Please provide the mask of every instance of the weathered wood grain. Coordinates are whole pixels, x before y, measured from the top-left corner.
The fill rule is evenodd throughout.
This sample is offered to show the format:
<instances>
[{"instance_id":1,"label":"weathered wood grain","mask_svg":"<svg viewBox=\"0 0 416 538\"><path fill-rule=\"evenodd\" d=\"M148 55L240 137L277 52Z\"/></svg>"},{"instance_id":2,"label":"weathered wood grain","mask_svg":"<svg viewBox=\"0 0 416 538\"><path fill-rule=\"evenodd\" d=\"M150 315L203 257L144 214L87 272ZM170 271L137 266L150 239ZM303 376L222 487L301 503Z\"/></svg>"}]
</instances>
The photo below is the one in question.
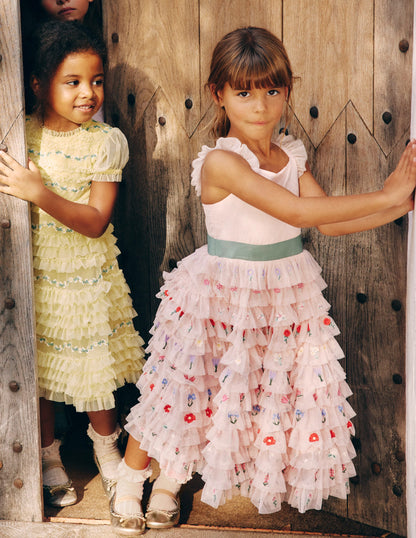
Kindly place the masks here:
<instances>
[{"instance_id":1,"label":"weathered wood grain","mask_svg":"<svg viewBox=\"0 0 416 538\"><path fill-rule=\"evenodd\" d=\"M346 262L348 268L346 353L349 358L347 365L348 378L352 384L354 395L351 402L357 413L354 422L359 445L357 464L359 483L352 486L348 507L349 517L368 523L375 524L399 534L406 535L405 469L404 462L398 462L395 454L405 446L405 399L404 390L405 324L406 226L393 223L374 230L348 237L348 258ZM348 193L374 190L382 187L383 180L397 163L398 155L405 148L405 139L401 141L391 159L387 159L353 107L349 105L347 113L347 130L357 136L356 143L347 147ZM375 473L373 464L381 464L380 474ZM402 491L402 495L398 496L393 493L393 487ZM391 301L398 301L394 307L400 310L393 309ZM402 384L393 380L398 380L397 375L401 376Z\"/></svg>"},{"instance_id":2,"label":"weathered wood grain","mask_svg":"<svg viewBox=\"0 0 416 538\"><path fill-rule=\"evenodd\" d=\"M392 149L409 130L411 94L412 64L412 26L413 3L407 0L398 0L393 3L388 0L382 0L374 3L375 16L374 23L374 136L386 154L390 153Z\"/></svg>"},{"instance_id":3,"label":"weathered wood grain","mask_svg":"<svg viewBox=\"0 0 416 538\"><path fill-rule=\"evenodd\" d=\"M372 125L373 65L373 0L336 1L330 0L284 0L283 41L287 48L298 83L295 88L296 93L295 104L296 114L314 145L318 146L329 129L349 100L353 101L368 125ZM314 106L318 111L318 118L311 117L310 110Z\"/></svg>"},{"instance_id":4,"label":"weathered wood grain","mask_svg":"<svg viewBox=\"0 0 416 538\"><path fill-rule=\"evenodd\" d=\"M0 472L0 519L42 521L42 503L41 490L37 381L35 357L33 285L30 223L27 203L5 195L0 195L0 220L6 223L5 227L0 226L0 369L2 373L0 384L0 458L2 465ZM26 154L24 130L23 93L19 20L19 1L0 0L0 53L2 58L0 64L0 140L4 141L10 153L22 163L26 163ZM15 392L10 390L10 382L16 382L19 389ZM7 301L12 301L13 308L7 308Z\"/></svg>"}]
</instances>

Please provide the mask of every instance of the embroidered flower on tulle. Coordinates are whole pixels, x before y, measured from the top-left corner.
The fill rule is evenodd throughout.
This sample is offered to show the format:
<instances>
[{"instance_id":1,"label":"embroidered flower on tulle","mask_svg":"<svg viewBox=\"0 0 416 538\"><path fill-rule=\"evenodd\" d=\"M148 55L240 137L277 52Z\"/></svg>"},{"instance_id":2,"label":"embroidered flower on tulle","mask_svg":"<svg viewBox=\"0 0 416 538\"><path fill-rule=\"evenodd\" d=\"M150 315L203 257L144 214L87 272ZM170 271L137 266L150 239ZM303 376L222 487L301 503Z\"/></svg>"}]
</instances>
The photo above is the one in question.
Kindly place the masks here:
<instances>
[{"instance_id":1,"label":"embroidered flower on tulle","mask_svg":"<svg viewBox=\"0 0 416 538\"><path fill-rule=\"evenodd\" d=\"M189 424L196 420L196 416L192 413L188 413L190 414L185 415L184 420L186 422Z\"/></svg>"},{"instance_id":2,"label":"embroidered flower on tulle","mask_svg":"<svg viewBox=\"0 0 416 538\"><path fill-rule=\"evenodd\" d=\"M333 430L330 430L331 439L332 438L334 438L336 436Z\"/></svg>"},{"instance_id":3,"label":"embroidered flower on tulle","mask_svg":"<svg viewBox=\"0 0 416 538\"><path fill-rule=\"evenodd\" d=\"M304 416L304 412L299 409L298 408L295 412L296 417L296 421L300 421L303 417Z\"/></svg>"},{"instance_id":4,"label":"embroidered flower on tulle","mask_svg":"<svg viewBox=\"0 0 416 538\"><path fill-rule=\"evenodd\" d=\"M328 318L324 318L323 323L328 326L332 323L331 322L330 318L326 317Z\"/></svg>"},{"instance_id":5,"label":"embroidered flower on tulle","mask_svg":"<svg viewBox=\"0 0 416 538\"><path fill-rule=\"evenodd\" d=\"M171 409L171 405L168 404L164 406L164 411L167 413L169 413Z\"/></svg>"},{"instance_id":6,"label":"embroidered flower on tulle","mask_svg":"<svg viewBox=\"0 0 416 538\"><path fill-rule=\"evenodd\" d=\"M309 438L309 442L315 442L319 441L319 437L317 433L312 433Z\"/></svg>"},{"instance_id":7,"label":"embroidered flower on tulle","mask_svg":"<svg viewBox=\"0 0 416 538\"><path fill-rule=\"evenodd\" d=\"M263 443L267 445L267 446L271 446L275 444L276 442L275 438L272 436L268 436L263 439Z\"/></svg>"},{"instance_id":8,"label":"embroidered flower on tulle","mask_svg":"<svg viewBox=\"0 0 416 538\"><path fill-rule=\"evenodd\" d=\"M213 412L211 408L206 408L205 411L207 417L210 418L212 416Z\"/></svg>"},{"instance_id":9,"label":"embroidered flower on tulle","mask_svg":"<svg viewBox=\"0 0 416 538\"><path fill-rule=\"evenodd\" d=\"M150 390L153 391L155 385L152 383L150 386Z\"/></svg>"},{"instance_id":10,"label":"embroidered flower on tulle","mask_svg":"<svg viewBox=\"0 0 416 538\"><path fill-rule=\"evenodd\" d=\"M352 428L352 423L353 422L349 421L347 423L347 428Z\"/></svg>"}]
</instances>

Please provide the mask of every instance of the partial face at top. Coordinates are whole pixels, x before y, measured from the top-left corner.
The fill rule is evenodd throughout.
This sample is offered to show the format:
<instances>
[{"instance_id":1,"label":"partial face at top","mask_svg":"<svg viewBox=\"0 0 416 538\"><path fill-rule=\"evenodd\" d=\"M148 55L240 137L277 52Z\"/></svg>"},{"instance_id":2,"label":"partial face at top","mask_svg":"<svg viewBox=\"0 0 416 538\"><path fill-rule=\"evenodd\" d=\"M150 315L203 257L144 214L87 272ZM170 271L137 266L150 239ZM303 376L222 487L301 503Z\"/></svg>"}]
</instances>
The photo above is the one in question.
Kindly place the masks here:
<instances>
[{"instance_id":1,"label":"partial face at top","mask_svg":"<svg viewBox=\"0 0 416 538\"><path fill-rule=\"evenodd\" d=\"M63 132L73 130L83 123L91 119L103 104L104 96L104 77L102 61L98 55L91 51L68 54L61 64L51 81L44 116L44 125L50 129ZM33 86L35 93L37 84L35 79Z\"/></svg>"},{"instance_id":2,"label":"partial face at top","mask_svg":"<svg viewBox=\"0 0 416 538\"><path fill-rule=\"evenodd\" d=\"M78 20L82 22L88 10L90 3L94 0L41 0L41 7L52 17L59 20Z\"/></svg>"},{"instance_id":3,"label":"partial face at top","mask_svg":"<svg viewBox=\"0 0 416 538\"><path fill-rule=\"evenodd\" d=\"M240 89L234 89L227 83L223 90L213 95L214 100L223 107L230 121L230 130L227 136L234 136L238 138L242 141L247 140L260 140L271 136L274 128L280 120L282 116L288 93L287 88L283 87L252 88L248 90Z\"/></svg>"}]
</instances>

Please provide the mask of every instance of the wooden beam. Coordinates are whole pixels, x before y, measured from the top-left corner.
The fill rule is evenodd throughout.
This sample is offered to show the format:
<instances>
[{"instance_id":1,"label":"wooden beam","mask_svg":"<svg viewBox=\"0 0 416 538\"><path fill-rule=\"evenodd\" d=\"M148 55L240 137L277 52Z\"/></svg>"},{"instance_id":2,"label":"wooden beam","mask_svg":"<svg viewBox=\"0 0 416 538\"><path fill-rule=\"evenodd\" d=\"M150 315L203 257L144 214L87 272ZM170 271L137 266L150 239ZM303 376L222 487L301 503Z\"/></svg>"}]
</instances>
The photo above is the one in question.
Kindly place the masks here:
<instances>
[{"instance_id":1,"label":"wooden beam","mask_svg":"<svg viewBox=\"0 0 416 538\"><path fill-rule=\"evenodd\" d=\"M27 521L42 521L42 510L37 378L35 355L35 344L32 261L29 207L27 203L6 195L0 195L0 369L1 373L0 390L0 519ZM23 84L19 0L0 0L0 141L6 145L9 153L21 163L26 163Z\"/></svg>"}]
</instances>

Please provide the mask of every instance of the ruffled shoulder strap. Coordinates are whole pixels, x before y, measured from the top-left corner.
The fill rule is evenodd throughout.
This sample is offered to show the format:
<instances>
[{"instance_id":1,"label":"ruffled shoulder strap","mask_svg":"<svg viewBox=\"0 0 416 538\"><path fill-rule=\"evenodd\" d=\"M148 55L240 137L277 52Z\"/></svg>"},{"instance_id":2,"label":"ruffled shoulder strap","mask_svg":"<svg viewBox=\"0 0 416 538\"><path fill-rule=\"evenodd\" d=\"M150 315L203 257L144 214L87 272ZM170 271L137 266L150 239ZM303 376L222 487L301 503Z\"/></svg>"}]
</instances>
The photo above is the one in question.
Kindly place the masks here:
<instances>
[{"instance_id":1,"label":"ruffled shoulder strap","mask_svg":"<svg viewBox=\"0 0 416 538\"><path fill-rule=\"evenodd\" d=\"M100 131L102 135L102 140L93 169L92 181L101 181L120 182L122 178L122 170L125 166L128 160L129 156L128 142L125 136L119 129L100 122L95 122L94 127Z\"/></svg>"},{"instance_id":2,"label":"ruffled shoulder strap","mask_svg":"<svg viewBox=\"0 0 416 538\"><path fill-rule=\"evenodd\" d=\"M277 141L277 144L291 157L295 160L297 166L298 174L299 178L306 170L307 153L303 143L300 139L296 139L291 135L281 135Z\"/></svg>"},{"instance_id":3,"label":"ruffled shoulder strap","mask_svg":"<svg viewBox=\"0 0 416 538\"><path fill-rule=\"evenodd\" d=\"M230 151L237 153L247 160L247 161L253 169L259 168L259 162L257 158L246 145L241 143L237 138L230 137L228 138L219 138L216 143L215 147L211 147L204 145L198 155L198 156L192 163L191 184L195 187L197 195L201 196L201 170L206 157L208 153L215 149L220 149Z\"/></svg>"}]
</instances>

